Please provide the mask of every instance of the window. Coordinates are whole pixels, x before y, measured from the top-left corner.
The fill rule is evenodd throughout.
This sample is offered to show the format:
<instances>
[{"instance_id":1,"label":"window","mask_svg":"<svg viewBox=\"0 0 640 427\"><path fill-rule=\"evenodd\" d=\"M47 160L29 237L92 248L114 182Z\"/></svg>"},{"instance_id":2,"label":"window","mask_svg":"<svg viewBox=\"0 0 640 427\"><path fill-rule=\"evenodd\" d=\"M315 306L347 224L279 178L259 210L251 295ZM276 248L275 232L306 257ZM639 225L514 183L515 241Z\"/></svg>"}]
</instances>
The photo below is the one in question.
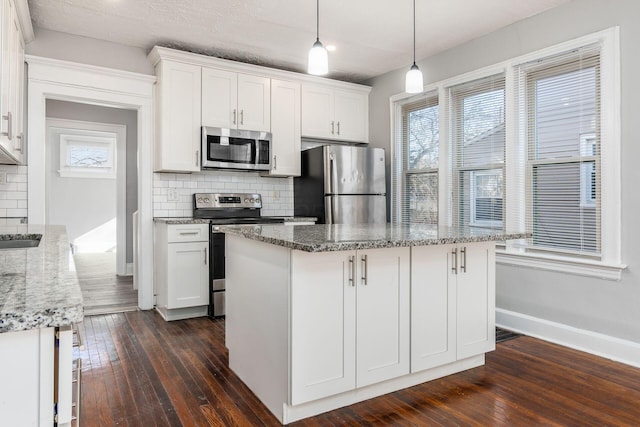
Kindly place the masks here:
<instances>
[{"instance_id":1,"label":"window","mask_svg":"<svg viewBox=\"0 0 640 427\"><path fill-rule=\"evenodd\" d=\"M392 159L392 221L434 223L453 226L531 232L532 238L500 243L497 260L501 263L616 280L620 278L622 269L620 210L621 203L620 138L619 30L612 28L429 85L427 93L409 98L406 94L392 96L396 137Z\"/></svg>"},{"instance_id":2,"label":"window","mask_svg":"<svg viewBox=\"0 0 640 427\"><path fill-rule=\"evenodd\" d=\"M451 87L449 91L452 111L451 116L452 163L453 225L458 226L472 226L502 229L504 204L503 195L505 144L506 137L505 128L505 80L502 74Z\"/></svg>"},{"instance_id":3,"label":"window","mask_svg":"<svg viewBox=\"0 0 640 427\"><path fill-rule=\"evenodd\" d=\"M486 226L501 227L503 215L503 177L502 170L498 169L483 171L471 171L471 202L470 207L471 211L470 220L470 225L475 226Z\"/></svg>"},{"instance_id":4,"label":"window","mask_svg":"<svg viewBox=\"0 0 640 427\"><path fill-rule=\"evenodd\" d=\"M400 197L394 197L393 206L392 221L396 222L434 224L438 224L438 184L439 148L439 111L438 98L435 93L404 104L400 110L402 127L397 142L396 152L403 154L396 158L396 170L401 171L401 175L393 184L394 194Z\"/></svg>"},{"instance_id":5,"label":"window","mask_svg":"<svg viewBox=\"0 0 640 427\"><path fill-rule=\"evenodd\" d=\"M101 132L85 131L72 134L67 134L63 133L59 135L60 147L60 167L59 172L61 177L110 178L115 179L115 154L116 138L115 134Z\"/></svg>"},{"instance_id":6,"label":"window","mask_svg":"<svg viewBox=\"0 0 640 427\"><path fill-rule=\"evenodd\" d=\"M527 228L534 234L529 242L529 250L540 250L599 257L601 249L600 240L599 156L600 148L599 136L600 128L600 56L598 47L590 46L582 49L540 60L520 67L521 81L524 85L525 108L521 112L528 124L526 128L527 158Z\"/></svg>"}]
</instances>

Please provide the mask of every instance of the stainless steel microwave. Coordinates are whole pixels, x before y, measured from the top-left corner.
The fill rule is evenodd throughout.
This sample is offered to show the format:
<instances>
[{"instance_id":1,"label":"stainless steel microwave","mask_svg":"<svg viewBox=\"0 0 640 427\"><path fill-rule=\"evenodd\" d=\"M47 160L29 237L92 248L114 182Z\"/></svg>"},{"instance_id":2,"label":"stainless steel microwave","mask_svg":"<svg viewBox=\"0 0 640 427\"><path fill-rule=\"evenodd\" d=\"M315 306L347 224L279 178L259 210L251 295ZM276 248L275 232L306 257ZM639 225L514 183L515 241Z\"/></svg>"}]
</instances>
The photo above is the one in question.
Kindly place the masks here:
<instances>
[{"instance_id":1,"label":"stainless steel microwave","mask_svg":"<svg viewBox=\"0 0 640 427\"><path fill-rule=\"evenodd\" d=\"M217 169L262 170L271 170L271 143L272 137L270 132L243 130L212 127L203 126L201 131L202 135L202 145L201 149L202 157L201 169Z\"/></svg>"}]
</instances>

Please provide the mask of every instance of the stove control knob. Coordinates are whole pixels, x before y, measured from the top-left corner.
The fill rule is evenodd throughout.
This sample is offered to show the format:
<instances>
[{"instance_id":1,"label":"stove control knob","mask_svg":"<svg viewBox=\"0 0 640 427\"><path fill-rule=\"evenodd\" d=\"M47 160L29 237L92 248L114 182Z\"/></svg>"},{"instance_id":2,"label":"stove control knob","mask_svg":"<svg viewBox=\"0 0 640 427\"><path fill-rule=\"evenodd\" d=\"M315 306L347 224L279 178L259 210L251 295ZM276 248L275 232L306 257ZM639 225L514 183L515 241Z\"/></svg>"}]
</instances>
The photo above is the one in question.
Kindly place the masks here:
<instances>
[{"instance_id":1,"label":"stove control knob","mask_svg":"<svg viewBox=\"0 0 640 427\"><path fill-rule=\"evenodd\" d=\"M210 201L210 199L208 198L204 198L204 202L207 203L211 202Z\"/></svg>"},{"instance_id":2,"label":"stove control knob","mask_svg":"<svg viewBox=\"0 0 640 427\"><path fill-rule=\"evenodd\" d=\"M247 198L245 198L244 201L245 203L249 203L250 200Z\"/></svg>"}]
</instances>

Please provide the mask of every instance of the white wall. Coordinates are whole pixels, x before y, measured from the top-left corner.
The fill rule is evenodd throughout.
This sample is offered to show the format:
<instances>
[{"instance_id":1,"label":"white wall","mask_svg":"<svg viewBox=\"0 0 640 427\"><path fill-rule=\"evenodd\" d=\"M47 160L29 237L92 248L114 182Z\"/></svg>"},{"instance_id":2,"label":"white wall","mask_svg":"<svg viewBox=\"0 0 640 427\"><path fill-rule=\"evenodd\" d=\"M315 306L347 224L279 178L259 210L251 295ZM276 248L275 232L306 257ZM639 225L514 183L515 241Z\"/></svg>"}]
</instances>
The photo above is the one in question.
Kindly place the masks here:
<instances>
[{"instance_id":1,"label":"white wall","mask_svg":"<svg viewBox=\"0 0 640 427\"><path fill-rule=\"evenodd\" d=\"M48 118L56 118L92 122L123 125L127 127L126 136L126 234L126 263L133 263L133 232L132 215L137 209L138 200L137 193L137 111L70 102L55 100L46 100L46 114ZM87 193L76 193L80 194L96 194L95 206L96 214L102 218L105 212L99 210L103 203L100 197L98 188L109 187L103 180L80 180L78 184L82 181L88 182L86 189ZM52 193L67 192L72 189L65 186L60 186L60 181L69 182L70 178L62 179L52 176ZM61 222L67 225L70 238L74 238L73 229L77 227L67 222ZM113 214L110 218L115 218L115 198L112 198L113 208ZM71 199L70 203L82 204L81 200ZM97 225L102 224L96 219L91 222ZM91 181L97 186L91 191ZM115 190L115 180L111 180L113 185ZM52 161L56 161L56 157Z\"/></svg>"},{"instance_id":2,"label":"white wall","mask_svg":"<svg viewBox=\"0 0 640 427\"><path fill-rule=\"evenodd\" d=\"M637 164L640 154L640 129L637 125L638 106L637 97L640 92L640 58L637 47L640 43L640 0L575 0L562 6L519 22L437 55L418 62L427 84L500 62L504 60L614 26L620 25L622 96L621 104L622 138L622 242L623 262L629 266L623 273L621 281L617 282L510 266L498 265L497 276L497 307L562 324L640 343L640 220L640 191L636 188L640 182L640 169ZM371 145L390 149L390 133L389 97L404 91L404 76L410 64L402 68L366 82L373 86L370 98L370 125ZM431 42L428 40L417 40L418 44Z\"/></svg>"},{"instance_id":3,"label":"white wall","mask_svg":"<svg viewBox=\"0 0 640 427\"><path fill-rule=\"evenodd\" d=\"M146 58L147 52L141 48L123 45L92 38L78 36L60 32L42 29L34 27L35 40L26 45L26 53L30 55L39 56L85 64L93 65L146 74L155 75L154 68Z\"/></svg>"}]
</instances>

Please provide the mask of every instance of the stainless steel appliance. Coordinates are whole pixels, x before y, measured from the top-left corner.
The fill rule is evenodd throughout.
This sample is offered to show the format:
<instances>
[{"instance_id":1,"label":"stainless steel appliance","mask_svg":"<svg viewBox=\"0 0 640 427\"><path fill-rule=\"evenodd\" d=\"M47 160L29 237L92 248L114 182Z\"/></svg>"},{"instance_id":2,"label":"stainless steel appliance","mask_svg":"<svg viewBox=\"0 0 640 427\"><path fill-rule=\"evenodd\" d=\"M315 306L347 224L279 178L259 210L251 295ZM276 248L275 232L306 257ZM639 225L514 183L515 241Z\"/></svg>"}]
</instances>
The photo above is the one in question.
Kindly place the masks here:
<instances>
[{"instance_id":1,"label":"stainless steel appliance","mask_svg":"<svg viewBox=\"0 0 640 427\"><path fill-rule=\"evenodd\" d=\"M194 198L194 206L193 217L210 219L209 255L210 276L210 294L209 317L225 316L225 291L226 287L225 276L225 234L219 231L219 225L238 224L252 224L283 223L285 219L277 217L261 217L262 200L260 194L252 193L195 193Z\"/></svg>"},{"instance_id":2,"label":"stainless steel appliance","mask_svg":"<svg viewBox=\"0 0 640 427\"><path fill-rule=\"evenodd\" d=\"M267 132L209 127L203 126L201 131L202 139L201 151L202 155L201 169L218 168L248 170L269 170L271 166L271 133Z\"/></svg>"},{"instance_id":3,"label":"stainless steel appliance","mask_svg":"<svg viewBox=\"0 0 640 427\"><path fill-rule=\"evenodd\" d=\"M301 176L294 178L294 214L300 216L318 217L318 223L352 224L361 223L386 223L385 153L383 149L375 148L332 145L313 148L301 153Z\"/></svg>"}]
</instances>

